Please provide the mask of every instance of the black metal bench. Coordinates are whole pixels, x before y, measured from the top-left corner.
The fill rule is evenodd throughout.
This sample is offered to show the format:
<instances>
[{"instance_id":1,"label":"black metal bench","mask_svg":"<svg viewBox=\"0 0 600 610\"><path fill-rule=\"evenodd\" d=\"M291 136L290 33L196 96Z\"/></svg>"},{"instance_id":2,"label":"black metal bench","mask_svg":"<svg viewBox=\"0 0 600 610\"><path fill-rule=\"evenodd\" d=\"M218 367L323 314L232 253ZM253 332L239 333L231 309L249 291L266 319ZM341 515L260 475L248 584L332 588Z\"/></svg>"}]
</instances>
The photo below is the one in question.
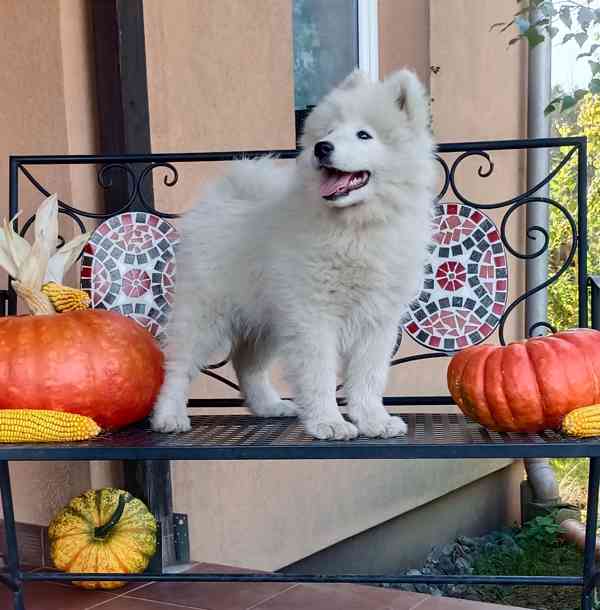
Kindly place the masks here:
<instances>
[{"instance_id":1,"label":"black metal bench","mask_svg":"<svg viewBox=\"0 0 600 610\"><path fill-rule=\"evenodd\" d=\"M427 583L581 585L583 610L590 610L598 576L594 558L600 476L600 442L593 440L572 440L551 431L540 434L492 433L456 414L418 414L414 407L453 404L449 396L395 396L384 399L387 405L402 409L409 427L407 436L395 439L358 439L350 442L313 440L305 435L296 420L285 418L262 419L247 415L193 415L192 431L178 435L162 435L151 432L146 421L122 431L87 442L40 445L0 445L0 485L7 545L7 568L0 576L0 581L14 592L14 608L24 610L22 584L31 581L113 580L133 581L247 581L296 582ZM531 458L536 457L581 457L590 459L584 574L575 577L465 576L311 575L283 574L166 574L163 568L174 555L166 546L173 543L169 460L225 460ZM554 281L576 262L578 270L578 326L587 327L591 304L591 326L600 329L600 284L587 275L586 139L580 138L443 144L438 148L442 180L439 201L457 201L442 211L474 222L471 257L474 266L484 255L506 270L506 261L493 259L508 254L521 261L541 256L548 249L548 234L532 228L543 244L526 254L510 243L506 223L513 213L533 204L548 204L564 214L573 232L566 258L553 276L507 303L506 273L477 272L483 284L492 278L499 282L485 292L472 280L482 303L469 304L463 298L449 299L448 309L480 310L480 327L456 334L446 334L448 341L435 334L445 304L439 299L433 307L427 284L403 330L430 351L392 360L393 367L411 361L448 357L455 350L484 339L491 325L497 327L503 343L506 318L526 299ZM127 487L146 500L161 524L162 554L146 573L137 575L65 574L48 571L25 572L20 569L8 462L28 460L124 460ZM27 179L41 194L50 194L34 175L34 166L71 165L99 165L99 182L108 190L106 215L80 211L61 201L61 212L74 220L83 231L85 219L105 219L124 211L143 210L168 218L174 215L154 211L151 175L156 168L169 172L163 183L172 187L177 181L176 163L224 161L240 156L279 152L283 158L293 158L297 151L257 151L249 153L165 154L93 156L19 156L10 158L10 217L19 210L19 177ZM492 175L494 151L521 151L534 148L561 151L562 157L541 183L508 200L488 203L470 201L458 188L458 169L467 159L481 161L477 174L481 179ZM576 219L562 205L538 194L570 161L577 163L577 215ZM435 276L450 291L468 277L452 263ZM241 407L240 399L191 399L190 407ZM16 312L16 297L11 290L0 292L0 304L9 316ZM500 208L504 213L500 228L490 227L481 211ZM223 362L204 372L236 389L236 383L216 371ZM549 324L541 320L529 322L528 334ZM490 255L477 231L488 232ZM451 259L453 252L437 252ZM110 172L115 178L112 183L106 178ZM476 248L478 239L482 245L478 255ZM428 270L429 281L435 270ZM27 232L29 220L21 230Z\"/></svg>"}]
</instances>

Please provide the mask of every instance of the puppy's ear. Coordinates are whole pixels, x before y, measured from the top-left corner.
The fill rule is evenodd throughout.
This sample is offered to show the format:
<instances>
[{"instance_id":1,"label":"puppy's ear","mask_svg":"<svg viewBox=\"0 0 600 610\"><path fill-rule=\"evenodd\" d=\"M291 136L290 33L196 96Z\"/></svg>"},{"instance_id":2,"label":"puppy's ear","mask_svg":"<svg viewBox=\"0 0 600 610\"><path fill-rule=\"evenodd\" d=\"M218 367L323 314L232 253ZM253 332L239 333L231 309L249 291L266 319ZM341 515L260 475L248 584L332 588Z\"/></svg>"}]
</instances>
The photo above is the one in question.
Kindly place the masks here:
<instances>
[{"instance_id":1,"label":"puppy's ear","mask_svg":"<svg viewBox=\"0 0 600 610\"><path fill-rule=\"evenodd\" d=\"M339 84L338 89L346 90L355 88L361 85L371 82L371 81L367 73L359 69L356 69L352 72Z\"/></svg>"},{"instance_id":2,"label":"puppy's ear","mask_svg":"<svg viewBox=\"0 0 600 610\"><path fill-rule=\"evenodd\" d=\"M413 125L417 128L425 128L429 125L430 119L429 101L424 87L417 77L412 71L404 69L393 73L384 80L384 84L398 105L401 110L405 112Z\"/></svg>"}]
</instances>

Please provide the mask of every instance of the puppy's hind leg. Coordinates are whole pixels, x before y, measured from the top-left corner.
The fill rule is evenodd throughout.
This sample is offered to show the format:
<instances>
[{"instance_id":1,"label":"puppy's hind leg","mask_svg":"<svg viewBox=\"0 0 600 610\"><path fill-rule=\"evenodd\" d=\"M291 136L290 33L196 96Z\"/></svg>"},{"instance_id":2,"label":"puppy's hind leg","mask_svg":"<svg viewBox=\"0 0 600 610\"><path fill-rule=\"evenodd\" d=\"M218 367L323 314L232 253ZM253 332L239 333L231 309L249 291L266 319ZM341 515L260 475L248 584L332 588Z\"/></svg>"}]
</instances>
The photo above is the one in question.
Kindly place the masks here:
<instances>
[{"instance_id":1,"label":"puppy's hind leg","mask_svg":"<svg viewBox=\"0 0 600 610\"><path fill-rule=\"evenodd\" d=\"M271 384L269 374L269 368L272 358L268 344L251 340L247 340L237 346L232 359L233 363L247 407L255 414L262 417L292 416L297 414L296 405L291 401L281 399L278 393Z\"/></svg>"}]
</instances>

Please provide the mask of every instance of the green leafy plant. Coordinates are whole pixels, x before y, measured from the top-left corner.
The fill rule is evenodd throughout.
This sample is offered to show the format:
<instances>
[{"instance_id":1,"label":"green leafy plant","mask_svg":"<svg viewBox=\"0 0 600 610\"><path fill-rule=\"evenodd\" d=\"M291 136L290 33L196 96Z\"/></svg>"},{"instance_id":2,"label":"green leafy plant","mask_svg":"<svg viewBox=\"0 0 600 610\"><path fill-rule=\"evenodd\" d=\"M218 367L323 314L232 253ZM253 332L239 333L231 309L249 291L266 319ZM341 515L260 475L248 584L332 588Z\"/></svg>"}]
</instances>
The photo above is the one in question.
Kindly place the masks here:
<instances>
[{"instance_id":1,"label":"green leafy plant","mask_svg":"<svg viewBox=\"0 0 600 610\"><path fill-rule=\"evenodd\" d=\"M557 534L559 530L559 526L552 515L545 515L536 517L530 521L516 534L515 539L520 545L541 544L558 544L559 540Z\"/></svg>"},{"instance_id":2,"label":"green leafy plant","mask_svg":"<svg viewBox=\"0 0 600 610\"><path fill-rule=\"evenodd\" d=\"M559 487L561 501L572 504L581 508L585 508L587 501L587 487L589 468L588 460L581 458L557 458L550 461L555 472Z\"/></svg>"},{"instance_id":3,"label":"green leafy plant","mask_svg":"<svg viewBox=\"0 0 600 610\"><path fill-rule=\"evenodd\" d=\"M537 518L523 525L522 529L510 533L518 547L511 549L510 545L499 545L495 548L485 549L474 562L473 571L474 575L516 575L537 576L546 575L579 576L583 571L583 554L573 544L563 541L559 534L558 526L553 523L551 516ZM575 610L579 608L581 589L577 587L569 587L539 586L510 587L488 586L476 587L481 601L504 604L512 607L537 608L548 610Z\"/></svg>"},{"instance_id":4,"label":"green leafy plant","mask_svg":"<svg viewBox=\"0 0 600 610\"><path fill-rule=\"evenodd\" d=\"M588 274L600 274L600 95L587 94L577 106L576 111L555 121L555 131L561 136L585 135L588 140ZM578 326L578 309L577 294L578 270L574 261L559 279L548 288L548 321L558 329L566 329ZM571 228L565 216L555 208L551 208L550 219L549 263L549 274L555 274L563 264L572 242ZM550 196L565 207L577 219L577 158L575 154L551 182L550 187ZM561 151L553 160L555 164L559 162L565 151Z\"/></svg>"},{"instance_id":5,"label":"green leafy plant","mask_svg":"<svg viewBox=\"0 0 600 610\"><path fill-rule=\"evenodd\" d=\"M516 30L516 35L508 41L509 46L521 40L526 40L530 47L535 47L548 38L552 40L559 36L561 44L576 43L581 50L576 60L588 61L591 72L591 76L587 87L568 93L563 92L550 101L545 110L546 115L559 109L560 113L573 107L588 93L600 93L600 38L598 34L600 23L600 9L596 0L517 0L520 9L507 21L493 24L490 29L503 31Z\"/></svg>"}]
</instances>

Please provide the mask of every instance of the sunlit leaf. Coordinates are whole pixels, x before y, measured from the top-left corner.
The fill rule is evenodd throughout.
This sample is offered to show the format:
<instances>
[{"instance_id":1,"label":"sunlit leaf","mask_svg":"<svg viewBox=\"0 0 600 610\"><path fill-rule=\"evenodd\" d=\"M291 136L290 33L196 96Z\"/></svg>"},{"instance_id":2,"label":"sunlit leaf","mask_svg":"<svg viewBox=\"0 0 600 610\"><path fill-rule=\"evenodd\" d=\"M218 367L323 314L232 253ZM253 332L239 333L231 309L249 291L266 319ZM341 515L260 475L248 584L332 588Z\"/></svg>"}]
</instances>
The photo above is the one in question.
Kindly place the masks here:
<instances>
[{"instance_id":1,"label":"sunlit leaf","mask_svg":"<svg viewBox=\"0 0 600 610\"><path fill-rule=\"evenodd\" d=\"M543 42L546 38L534 27L530 27L524 34L524 36L528 41L531 48L532 48Z\"/></svg>"},{"instance_id":2,"label":"sunlit leaf","mask_svg":"<svg viewBox=\"0 0 600 610\"><path fill-rule=\"evenodd\" d=\"M530 28L530 24L529 20L521 16L517 16L514 21L517 28L521 34L525 34Z\"/></svg>"},{"instance_id":3,"label":"sunlit leaf","mask_svg":"<svg viewBox=\"0 0 600 610\"><path fill-rule=\"evenodd\" d=\"M562 43L563 44L574 38L575 34L571 33L567 33L563 38Z\"/></svg>"},{"instance_id":4,"label":"sunlit leaf","mask_svg":"<svg viewBox=\"0 0 600 610\"><path fill-rule=\"evenodd\" d=\"M572 25L571 11L568 7L562 6L559 11L559 18L568 29L571 29Z\"/></svg>"},{"instance_id":5,"label":"sunlit leaf","mask_svg":"<svg viewBox=\"0 0 600 610\"><path fill-rule=\"evenodd\" d=\"M580 25L582 29L587 30L587 29L594 18L594 12L588 7L583 6L579 8L577 15L577 20Z\"/></svg>"},{"instance_id":6,"label":"sunlit leaf","mask_svg":"<svg viewBox=\"0 0 600 610\"><path fill-rule=\"evenodd\" d=\"M550 18L557 14L558 11L557 11L552 2L546 2L539 7L540 12L545 16Z\"/></svg>"},{"instance_id":7,"label":"sunlit leaf","mask_svg":"<svg viewBox=\"0 0 600 610\"><path fill-rule=\"evenodd\" d=\"M567 95L562 98L561 112L563 112L576 105L576 100L573 96Z\"/></svg>"}]
</instances>

